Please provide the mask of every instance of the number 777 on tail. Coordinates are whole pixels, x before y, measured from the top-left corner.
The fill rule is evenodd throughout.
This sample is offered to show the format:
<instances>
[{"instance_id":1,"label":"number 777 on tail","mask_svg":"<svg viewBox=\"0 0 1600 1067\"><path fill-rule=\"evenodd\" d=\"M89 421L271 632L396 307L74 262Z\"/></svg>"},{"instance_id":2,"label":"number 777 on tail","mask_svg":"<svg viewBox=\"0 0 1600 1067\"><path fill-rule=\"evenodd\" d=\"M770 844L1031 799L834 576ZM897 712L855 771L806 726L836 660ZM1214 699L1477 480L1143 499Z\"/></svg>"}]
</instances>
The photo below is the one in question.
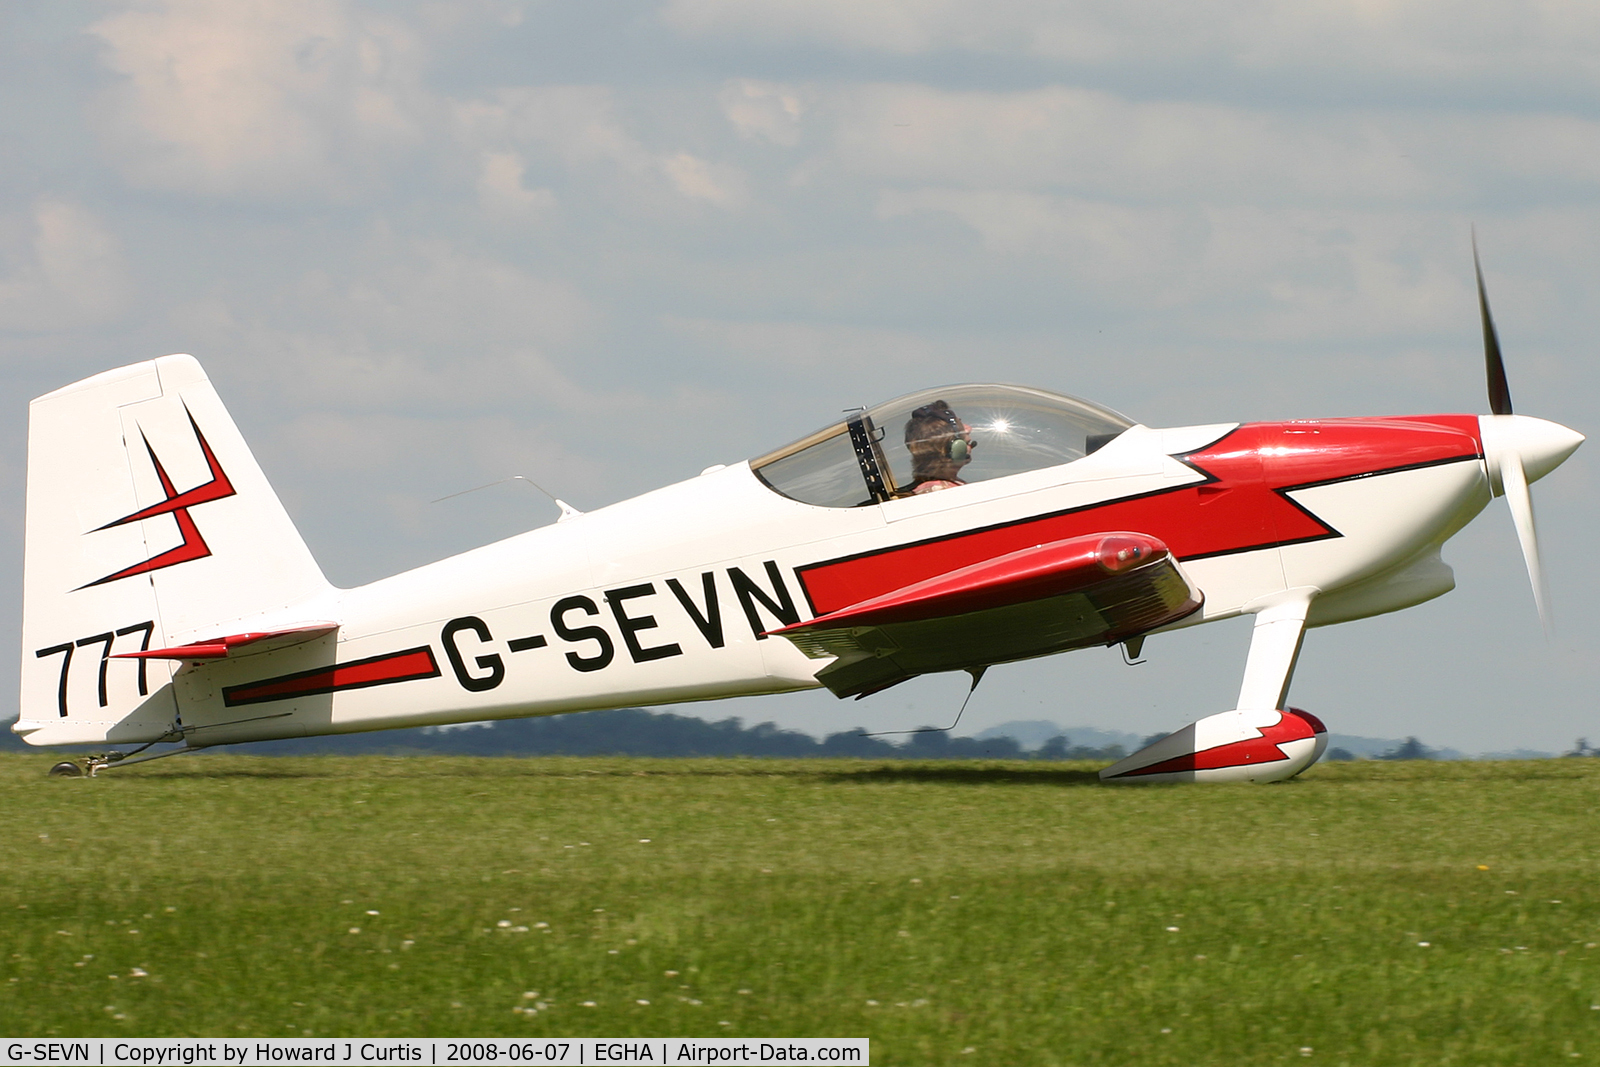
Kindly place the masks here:
<instances>
[{"instance_id":1,"label":"number 777 on tail","mask_svg":"<svg viewBox=\"0 0 1600 1067\"><path fill-rule=\"evenodd\" d=\"M1323 723L1286 702L1306 630L1418 605L1454 587L1440 548L1499 494L1509 502L1542 618L1546 607L1528 486L1567 459L1584 437L1552 422L1515 414L1479 275L1491 412L1148 428L1100 405L1041 389L981 383L928 389L853 413L775 451L585 514L564 505L558 522L364 586L342 590L327 583L196 360L176 355L106 372L33 400L30 412L21 709L15 731L33 745L143 746L144 755L101 752L85 761L90 770L219 744L827 688L840 697L866 697L923 673L969 671L1070 650L1124 643L1135 653L1149 634L1249 614L1256 622L1236 706L1205 717L1101 772L1108 781L1279 780L1304 770L1327 744Z\"/></svg>"}]
</instances>

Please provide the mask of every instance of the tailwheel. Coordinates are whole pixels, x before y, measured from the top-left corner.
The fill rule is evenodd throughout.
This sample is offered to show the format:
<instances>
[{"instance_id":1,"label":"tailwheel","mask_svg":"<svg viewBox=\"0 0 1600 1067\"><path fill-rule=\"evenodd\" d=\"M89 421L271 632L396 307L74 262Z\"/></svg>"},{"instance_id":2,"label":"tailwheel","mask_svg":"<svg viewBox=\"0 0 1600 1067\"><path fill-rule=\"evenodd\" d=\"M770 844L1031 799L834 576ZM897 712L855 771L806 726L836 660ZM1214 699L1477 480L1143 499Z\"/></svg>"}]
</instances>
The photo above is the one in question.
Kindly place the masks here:
<instances>
[{"instance_id":1,"label":"tailwheel","mask_svg":"<svg viewBox=\"0 0 1600 1067\"><path fill-rule=\"evenodd\" d=\"M92 778L96 776L101 769L124 761L127 757L121 751L111 751L104 753L99 753L88 756L84 761L88 776Z\"/></svg>"},{"instance_id":2,"label":"tailwheel","mask_svg":"<svg viewBox=\"0 0 1600 1067\"><path fill-rule=\"evenodd\" d=\"M88 755L76 761L64 761L53 766L49 772L50 776L69 777L97 777L101 771L116 767L133 765L167 757L201 750L196 748L183 747L156 752L145 751L169 737L144 744L131 752L110 751Z\"/></svg>"},{"instance_id":3,"label":"tailwheel","mask_svg":"<svg viewBox=\"0 0 1600 1067\"><path fill-rule=\"evenodd\" d=\"M121 752L112 752L92 754L77 760L62 761L52 766L48 772L49 777L95 777L100 770L106 767L125 760L126 756Z\"/></svg>"}]
</instances>

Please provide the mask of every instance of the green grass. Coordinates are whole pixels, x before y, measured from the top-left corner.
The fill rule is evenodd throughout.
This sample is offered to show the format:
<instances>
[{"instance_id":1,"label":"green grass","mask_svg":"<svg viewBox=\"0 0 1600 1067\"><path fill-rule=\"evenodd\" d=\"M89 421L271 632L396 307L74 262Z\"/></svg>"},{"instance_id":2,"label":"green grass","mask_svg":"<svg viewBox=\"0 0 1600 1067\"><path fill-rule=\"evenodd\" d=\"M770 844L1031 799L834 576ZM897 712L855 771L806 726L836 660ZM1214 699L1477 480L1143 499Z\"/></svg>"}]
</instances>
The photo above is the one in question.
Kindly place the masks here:
<instances>
[{"instance_id":1,"label":"green grass","mask_svg":"<svg viewBox=\"0 0 1600 1067\"><path fill-rule=\"evenodd\" d=\"M79 780L46 779L49 756L0 756L0 956L0 1034L34 1036L550 1035L555 1036L870 1036L875 1064L1266 1063L1308 1057L1320 1063L1552 1063L1600 1057L1600 835L1600 760L1322 765L1284 786L1100 787L1088 765L599 759L283 758L201 755Z\"/></svg>"}]
</instances>

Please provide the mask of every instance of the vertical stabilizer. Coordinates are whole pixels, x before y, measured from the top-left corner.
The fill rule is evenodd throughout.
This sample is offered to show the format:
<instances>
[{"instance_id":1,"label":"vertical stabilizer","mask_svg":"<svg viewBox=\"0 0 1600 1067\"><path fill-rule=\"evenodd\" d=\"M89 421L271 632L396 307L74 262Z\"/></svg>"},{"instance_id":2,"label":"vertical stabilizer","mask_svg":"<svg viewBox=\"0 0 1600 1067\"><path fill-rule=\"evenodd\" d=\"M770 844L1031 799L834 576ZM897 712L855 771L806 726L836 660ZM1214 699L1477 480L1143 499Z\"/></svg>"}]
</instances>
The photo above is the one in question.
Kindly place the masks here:
<instances>
[{"instance_id":1,"label":"vertical stabilizer","mask_svg":"<svg viewBox=\"0 0 1600 1067\"><path fill-rule=\"evenodd\" d=\"M25 556L21 715L15 730L33 744L148 741L172 732L176 723L170 661L118 658L129 652L184 644L216 634L239 632L238 621L302 604L329 587L197 361L186 355L175 355L100 374L38 398L30 406Z\"/></svg>"}]
</instances>

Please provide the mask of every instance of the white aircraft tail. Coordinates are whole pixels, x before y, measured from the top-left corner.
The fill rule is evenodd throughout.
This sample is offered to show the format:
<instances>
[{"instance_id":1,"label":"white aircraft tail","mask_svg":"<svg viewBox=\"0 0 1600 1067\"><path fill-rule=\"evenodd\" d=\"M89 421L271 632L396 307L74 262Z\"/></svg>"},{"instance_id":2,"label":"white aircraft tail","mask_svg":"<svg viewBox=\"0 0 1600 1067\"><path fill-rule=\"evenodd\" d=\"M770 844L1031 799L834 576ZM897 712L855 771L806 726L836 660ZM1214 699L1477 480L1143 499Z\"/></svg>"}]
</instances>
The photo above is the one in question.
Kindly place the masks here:
<instances>
[{"instance_id":1,"label":"white aircraft tail","mask_svg":"<svg viewBox=\"0 0 1600 1067\"><path fill-rule=\"evenodd\" d=\"M125 657L126 653L173 647L242 632L241 622L296 608L330 588L200 366L188 355L173 355L97 375L38 398L30 406L24 588L21 711L15 730L32 744L137 743L175 734L178 709L170 682L176 661Z\"/></svg>"}]
</instances>

